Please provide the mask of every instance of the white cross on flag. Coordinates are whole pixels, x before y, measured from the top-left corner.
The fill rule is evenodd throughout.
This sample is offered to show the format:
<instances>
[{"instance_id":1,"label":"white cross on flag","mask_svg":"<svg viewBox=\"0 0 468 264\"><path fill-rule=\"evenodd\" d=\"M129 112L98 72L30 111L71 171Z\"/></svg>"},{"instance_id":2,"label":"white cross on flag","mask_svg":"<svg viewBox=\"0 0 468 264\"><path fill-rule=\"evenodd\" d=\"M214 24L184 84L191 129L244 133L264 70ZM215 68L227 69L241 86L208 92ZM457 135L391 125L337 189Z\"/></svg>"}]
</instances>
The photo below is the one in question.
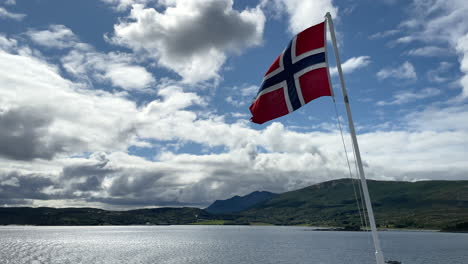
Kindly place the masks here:
<instances>
[{"instance_id":1,"label":"white cross on flag","mask_svg":"<svg viewBox=\"0 0 468 264\"><path fill-rule=\"evenodd\" d=\"M312 100L322 96L330 96L332 95L326 56L326 23L322 22L307 29L296 35L290 42L288 46L273 63L264 75L263 81L257 94L255 99L249 108L252 114L251 122L260 124L285 115L294 111Z\"/></svg>"}]
</instances>

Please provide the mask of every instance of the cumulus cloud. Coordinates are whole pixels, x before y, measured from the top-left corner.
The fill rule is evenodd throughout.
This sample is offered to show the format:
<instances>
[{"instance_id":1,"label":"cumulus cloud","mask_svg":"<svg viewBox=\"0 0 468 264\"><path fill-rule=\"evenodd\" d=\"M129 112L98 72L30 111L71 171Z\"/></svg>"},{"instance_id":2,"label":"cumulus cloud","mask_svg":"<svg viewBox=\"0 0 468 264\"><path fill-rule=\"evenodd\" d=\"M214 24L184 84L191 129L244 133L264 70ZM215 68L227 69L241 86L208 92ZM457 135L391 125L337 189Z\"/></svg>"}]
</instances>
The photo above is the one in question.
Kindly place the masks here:
<instances>
[{"instance_id":1,"label":"cumulus cloud","mask_svg":"<svg viewBox=\"0 0 468 264\"><path fill-rule=\"evenodd\" d=\"M381 80L383 80L389 78L412 80L416 80L417 79L417 75L414 67L410 62L406 61L400 66L396 68L385 68L381 70L377 73L377 78Z\"/></svg>"},{"instance_id":2,"label":"cumulus cloud","mask_svg":"<svg viewBox=\"0 0 468 264\"><path fill-rule=\"evenodd\" d=\"M1 34L0 35L0 49L2 50L9 51L13 51L17 49L17 41L14 39L10 39L5 36Z\"/></svg>"},{"instance_id":3,"label":"cumulus cloud","mask_svg":"<svg viewBox=\"0 0 468 264\"><path fill-rule=\"evenodd\" d=\"M465 151L460 144L465 144L463 138L467 135L466 131L450 131L446 129L436 132L432 129L409 132L400 130L383 132L366 133L360 136L360 145L362 145L362 152L371 151L371 153L367 152L370 156L366 162L371 165L366 171L369 176L389 177L391 179L409 180L420 179L433 179L437 178L446 180L465 179L464 172L467 168L462 159ZM434 126L442 125L440 122ZM430 121L423 126L429 125ZM439 177L444 174L443 178Z\"/></svg>"},{"instance_id":4,"label":"cumulus cloud","mask_svg":"<svg viewBox=\"0 0 468 264\"><path fill-rule=\"evenodd\" d=\"M420 131L434 131L439 132L448 131L452 131L465 133L468 129L468 124L464 121L468 116L468 111L465 107L461 106L453 106L445 108L441 108L432 106L419 111L409 114L405 118L411 128Z\"/></svg>"},{"instance_id":5,"label":"cumulus cloud","mask_svg":"<svg viewBox=\"0 0 468 264\"><path fill-rule=\"evenodd\" d=\"M160 205L190 205L205 206L217 199L230 197L237 194L246 194L259 189L281 192L294 189L333 177L339 177L343 172L334 168L336 160L327 161L316 151L312 153L257 153L254 145L246 145L245 147L219 154L198 155L165 153L156 161L150 161L121 152L93 155L87 159L76 159L62 169L58 177L52 177L46 182L23 198L38 200L80 200L84 203L89 202L99 202L103 206L109 208L116 207L120 208L124 207ZM27 187L20 181L14 188ZM11 177L3 180L12 182Z\"/></svg>"},{"instance_id":6,"label":"cumulus cloud","mask_svg":"<svg viewBox=\"0 0 468 264\"><path fill-rule=\"evenodd\" d=\"M260 130L244 121L226 122L225 117L206 111L207 101L197 93L186 91L181 84L159 85L155 99L138 107L128 96L86 87L61 76L59 68L19 47L17 41L0 36L0 87L7 87L0 90L0 137L7 140L0 140L0 202L11 205L96 206L114 209L148 206L177 205L205 206L215 200L248 193L257 190L280 192L301 188L320 181L346 177L346 159L338 132L334 130L323 132L297 132L275 121ZM393 131L368 131L358 135L368 177L375 179L400 180L435 179L464 179L468 170L466 163L468 137L467 114L462 106L443 109L427 108L403 117ZM71 47L62 64L71 65L69 71L82 71L82 75L94 75L93 71L81 69L81 65L68 57L77 52L77 57L84 56L83 64L102 54L85 47L80 50ZM178 153L169 149L156 149L157 143L164 144L174 142L181 144L190 143L209 150L203 155ZM130 154L132 147L153 147L154 157L145 158ZM29 143L33 145L23 151L9 151L8 147L12 142L16 144ZM243 85L238 87L241 95L247 97L256 91L255 86ZM112 63L113 56L121 58L122 54L110 53L103 57ZM219 150L211 152L213 146Z\"/></svg>"},{"instance_id":7,"label":"cumulus cloud","mask_svg":"<svg viewBox=\"0 0 468 264\"><path fill-rule=\"evenodd\" d=\"M440 90L435 88L426 88L419 91L400 91L394 94L392 100L390 101L378 101L376 104L380 106L389 105L399 105L411 102L436 96L442 93L441 92Z\"/></svg>"},{"instance_id":8,"label":"cumulus cloud","mask_svg":"<svg viewBox=\"0 0 468 264\"><path fill-rule=\"evenodd\" d=\"M197 106L202 107L206 102L195 93L185 92L178 86L161 87L158 93L158 99L138 108L129 100L118 95L96 90L83 89L60 76L56 68L39 59L27 54L13 54L2 51L0 85L12 89L2 89L0 99L5 110L2 115L9 116L27 106L34 106L34 112L44 114L31 116L33 112L20 112L24 118L2 118L2 124L14 119L13 125L1 125L0 132L8 137L18 137L17 143L30 134L34 136L28 153L5 153L0 157L1 171L4 175L16 175L2 178L3 201L9 197L9 204L20 204L19 198L24 198L23 204L31 202L35 205L85 205L89 202L104 207L115 208L156 205L206 205L214 200L261 189L280 191L295 189L323 180L342 176L341 163L344 159L329 146L321 151L319 144L332 141L333 136L324 134L325 136L302 134L289 131L283 126L275 122L263 131L252 130L243 122L229 124L224 122L223 117L211 115L204 117L189 109ZM208 147L221 146L227 148L223 153L202 155L162 152L152 161L125 153L129 146L139 146L141 138L162 141L194 142ZM79 140L81 144L72 144L68 141L57 148L47 148L47 144L41 145L43 138L55 139L57 134L63 136L68 140ZM260 146L269 153L258 153L255 146ZM88 157L76 157L90 152L95 154ZM31 95L27 97L15 96L20 92ZM27 190L29 194L24 194L18 189ZM285 137L281 142L277 140L278 136ZM297 147L297 142L308 142ZM245 88L245 94L253 89Z\"/></svg>"},{"instance_id":9,"label":"cumulus cloud","mask_svg":"<svg viewBox=\"0 0 468 264\"><path fill-rule=\"evenodd\" d=\"M204 100L194 93L184 92L180 87L168 86L159 91L160 98L138 109L125 105L126 100L114 95L116 102L110 109L108 104L101 107L107 112L112 111L122 115L126 109L132 109L131 114L118 121L137 119L133 126L140 136L161 141L195 142L205 146L224 146L228 148L221 153L200 155L166 152L160 153L154 161L126 153L125 149L107 148L105 152L99 152L97 145L89 148L93 155L80 158L68 157L47 161L51 165L45 166L37 159L27 163L17 163L13 168L11 160L0 160L4 177L0 180L8 191L11 203L19 203L20 196L35 205L53 204L57 206L71 205L80 206L92 204L106 208L115 209L157 205L188 205L205 206L215 200L259 190L282 192L307 186L313 183L346 176L346 162L338 132L313 132L301 133L292 131L279 123L273 122L263 130L256 130L243 123L226 124L222 118L214 116L205 118L188 109L197 105L204 105ZM370 132L358 135L367 166L366 173L371 179L414 179L446 177L457 180L465 176L467 169L463 160L468 128L463 121L467 114L458 108L444 114L438 109L420 113L406 120L414 131ZM106 117L94 121L95 133L112 139L114 144L120 142L114 137L118 132L116 120ZM89 137L87 123L103 113L87 110L86 120L77 120L70 116L80 113L68 112L70 120L81 124L80 140ZM80 98L79 90L71 90L70 95L73 99ZM10 194L22 188L30 193L15 195ZM46 100L37 96L35 105ZM426 123L429 116L439 116ZM65 118L53 112L57 119ZM445 120L451 113L452 121ZM440 164L434 163L434 159L441 160ZM67 105L74 106L68 101L63 102ZM84 106L82 98L78 105ZM126 146L135 145L127 141ZM58 107L52 104L49 109ZM89 94L90 99L96 95Z\"/></svg>"},{"instance_id":10,"label":"cumulus cloud","mask_svg":"<svg viewBox=\"0 0 468 264\"><path fill-rule=\"evenodd\" d=\"M396 29L393 29L385 31L381 32L378 32L368 37L372 40L377 39L386 38L397 34L400 33L400 30Z\"/></svg>"},{"instance_id":11,"label":"cumulus cloud","mask_svg":"<svg viewBox=\"0 0 468 264\"><path fill-rule=\"evenodd\" d=\"M161 87L158 93L159 98L140 108L130 101L117 95L95 90L82 89L59 75L57 68L27 54L13 54L2 51L0 85L13 88L0 90L2 105L9 116L28 105L34 106L34 113L45 113L31 116L31 112L20 112L26 121L16 118L3 118L2 124L14 119L13 125L0 126L2 133L19 137L18 142L31 133L36 141L29 141L34 147L26 158L22 158L28 153L4 153L0 163L4 174L17 176L2 178L3 188L10 199L10 204L21 203L16 199L23 198L25 203L33 201L33 205L85 205L88 201L104 207L120 207L193 204L206 205L214 200L237 194L244 194L259 189L283 191L299 188L323 180L343 176L340 164L344 159L329 158L342 155L334 152L330 146L323 150L319 150L318 142L330 142L333 137L328 135L321 136L291 132L276 122L263 131L253 130L243 123L226 124L221 116L203 117L188 109L195 106L204 106L204 100L195 93L184 92L180 87L174 86ZM166 152L160 154L154 162L125 153L128 146L139 146L138 138L166 141L194 142L206 146L222 146L228 149L219 154L195 155ZM79 140L80 144L65 143L58 148L47 148L41 145L42 138L55 138L57 134L62 135L68 140ZM87 152L96 153L87 158L74 158L69 155L79 155ZM20 193L16 196L11 194L21 189L29 191L28 195ZM257 153L256 145L265 149L270 153ZM16 97L20 90L31 95L27 97ZM14 125L23 121L29 125ZM35 149L49 150L45 154ZM308 142L297 147L297 142ZM254 90L245 87L245 93ZM321 138L317 142L309 138ZM278 136L285 138L279 143ZM49 156L55 158L45 162ZM25 164L22 160L32 160Z\"/></svg>"},{"instance_id":12,"label":"cumulus cloud","mask_svg":"<svg viewBox=\"0 0 468 264\"><path fill-rule=\"evenodd\" d=\"M10 12L4 8L2 7L0 7L0 18L3 19L10 19L14 20L19 21L23 20L26 16L25 14L14 13Z\"/></svg>"},{"instance_id":13,"label":"cumulus cloud","mask_svg":"<svg viewBox=\"0 0 468 264\"><path fill-rule=\"evenodd\" d=\"M273 5L276 11L280 13L286 12L289 17L289 31L294 34L296 34L309 27L313 25L325 21L325 15L328 11L332 15L333 19L337 19L338 8L334 5L332 0L317 0L313 1L291 0L263 0L261 4L264 8L270 5Z\"/></svg>"},{"instance_id":14,"label":"cumulus cloud","mask_svg":"<svg viewBox=\"0 0 468 264\"><path fill-rule=\"evenodd\" d=\"M230 93L228 94L231 94L227 96L225 100L230 104L237 107L241 107L246 106L246 105L251 103L257 92L259 88L259 87L255 85L251 85L245 84L244 85L231 87L228 89Z\"/></svg>"},{"instance_id":15,"label":"cumulus cloud","mask_svg":"<svg viewBox=\"0 0 468 264\"><path fill-rule=\"evenodd\" d=\"M370 57L368 56L361 56L359 57L353 57L347 60L343 63L342 64L342 69L343 73L351 73L358 69L365 67L371 63ZM330 68L330 73L332 76L338 74L337 67L332 67L334 68Z\"/></svg>"},{"instance_id":16,"label":"cumulus cloud","mask_svg":"<svg viewBox=\"0 0 468 264\"><path fill-rule=\"evenodd\" d=\"M136 114L137 110L135 103L131 102L120 96L96 90L89 90L61 77L57 68L29 54L14 54L4 51L0 51L0 88L0 99L2 122L1 130L4 137L12 140L1 144L22 144L32 143L36 145L27 147L23 150L15 149L19 153L10 152L3 154L17 159L50 158L57 153L79 153L92 149L110 150L125 149L128 143L135 140L132 123L128 121ZM26 94L29 96L17 96L21 94ZM115 131L111 135L108 131ZM6 151L3 147L1 151Z\"/></svg>"},{"instance_id":17,"label":"cumulus cloud","mask_svg":"<svg viewBox=\"0 0 468 264\"><path fill-rule=\"evenodd\" d=\"M434 57L447 56L450 51L449 51L445 48L443 48L435 46L428 46L424 47L414 49L410 49L412 50L408 51L408 55L417 56L430 57Z\"/></svg>"},{"instance_id":18,"label":"cumulus cloud","mask_svg":"<svg viewBox=\"0 0 468 264\"><path fill-rule=\"evenodd\" d=\"M0 172L0 201L4 201L8 204L28 204L25 200L46 199L48 198L48 195L43 192L44 188L51 186L54 184L51 179L48 178L47 175L43 175L31 173L23 173L15 171L7 173Z\"/></svg>"},{"instance_id":19,"label":"cumulus cloud","mask_svg":"<svg viewBox=\"0 0 468 264\"><path fill-rule=\"evenodd\" d=\"M450 69L452 69L454 65L452 63L446 62L441 62L437 68L428 71L427 73L427 77L429 81L437 83L449 82L454 79L447 76L451 73Z\"/></svg>"},{"instance_id":20,"label":"cumulus cloud","mask_svg":"<svg viewBox=\"0 0 468 264\"><path fill-rule=\"evenodd\" d=\"M80 90L59 76L54 68L41 61L25 56L15 55L26 61L21 69L36 70L35 77L44 76L43 81L32 83L14 84L30 94L34 101L19 101L4 89L2 95L2 105L30 105L47 107L48 122L38 123L49 129L43 131L54 134L54 124L58 122L62 132L72 131L71 135L86 143L89 147L81 151L91 151L93 155L81 158L65 157L48 161L45 167L38 158L26 163L16 163L13 168L12 158L0 161L2 170L2 201L9 204L16 204L49 205L53 204L57 206L94 204L106 208L125 208L158 205L190 205L205 206L215 200L259 190L280 192L301 188L316 182L345 176L345 160L338 134L319 132L300 133L291 131L282 125L274 122L261 132L242 123L226 124L222 118L214 116L203 118L189 108L205 103L197 94L185 92L179 87L171 86L161 88L158 94L160 98L139 109L126 99L102 92ZM466 132L466 113L455 109L431 121L430 131L425 126L425 119L438 114L421 112L417 117L408 119L416 131L370 132L358 136L367 166L366 172L373 179L416 179L438 177L434 172L454 179L462 177L467 170L461 158L465 156ZM221 153L201 155L164 152L152 161L125 153L126 148L137 143L123 140L118 136L121 131L130 131L143 137L164 141L173 140L198 143L207 146L227 146L227 150ZM15 76L4 67L5 75L1 76L0 80L6 80ZM12 68L17 64L10 58L2 60ZM36 83L46 83L55 92L50 94L47 86L38 87ZM16 82L28 80L31 76L20 76ZM446 118L450 113L456 119L447 123ZM450 131L455 123L459 125L456 132ZM443 157L440 164L432 162ZM435 126L442 130L434 131Z\"/></svg>"},{"instance_id":21,"label":"cumulus cloud","mask_svg":"<svg viewBox=\"0 0 468 264\"><path fill-rule=\"evenodd\" d=\"M186 205L205 206L217 199L224 199L236 195L242 195L257 190L265 190L280 192L297 189L321 181L344 177L346 173L346 163L338 133L315 132L301 133L291 131L279 123L273 123L262 132L249 129L241 130L239 126L230 127L244 136L236 147L222 153L201 155L166 152L160 154L157 160L151 161L122 152L96 153L87 158L70 158L56 177L50 177L48 182L43 183L26 197L37 200L49 200L60 199L65 203L84 204L92 202L106 208L126 208L157 205ZM454 121L466 119L466 113L457 108L442 114L441 109L433 109L405 117L414 132L400 130L367 132L359 135L360 144L365 162L367 175L371 178L389 180L440 179L441 175L446 179L462 179L468 169L464 160L468 127L461 121L456 131L450 131ZM2 179L10 186L21 188L21 181L14 180L10 177ZM207 132L215 126L228 126L219 121L211 127L206 127ZM431 127L427 127L426 118L430 119ZM267 152L257 151L259 147L267 149ZM444 120L451 115L451 121ZM282 141L276 140L281 135Z\"/></svg>"},{"instance_id":22,"label":"cumulus cloud","mask_svg":"<svg viewBox=\"0 0 468 264\"><path fill-rule=\"evenodd\" d=\"M451 52L455 51L458 55L460 63L460 69L464 75L460 80L460 85L463 89L460 98L465 99L468 97L468 75L467 64L468 50L466 41L468 34L468 18L466 14L468 11L468 6L464 0L414 0L410 9L411 11L410 19L402 22L400 27L406 30L408 35L405 38L410 42L415 40L432 45L436 44L445 45L445 49Z\"/></svg>"},{"instance_id":23,"label":"cumulus cloud","mask_svg":"<svg viewBox=\"0 0 468 264\"><path fill-rule=\"evenodd\" d=\"M50 48L68 49L69 51L67 55L61 58L63 66L68 72L79 79L86 80L91 76L93 81L102 82L110 82L113 86L122 88L126 90L143 90L148 88L153 84L155 80L151 73L141 66L135 64L135 58L129 54L116 52L104 53L97 51L90 45L80 42L77 36L68 28L62 25L52 25L46 30L29 30L26 34L31 40L37 44Z\"/></svg>"},{"instance_id":24,"label":"cumulus cloud","mask_svg":"<svg viewBox=\"0 0 468 264\"><path fill-rule=\"evenodd\" d=\"M35 30L31 30L26 33L31 39L35 43L43 46L55 48L69 48L74 46L78 44L78 40L74 33L68 28L62 25L50 25L49 29L40 31Z\"/></svg>"},{"instance_id":25,"label":"cumulus cloud","mask_svg":"<svg viewBox=\"0 0 468 264\"><path fill-rule=\"evenodd\" d=\"M113 86L122 88L126 90L141 90L148 89L155 81L155 80L151 73L141 66L133 64L134 59L130 54L110 52L106 54L95 51L94 49L85 45L80 48L72 50L65 56L61 60L65 69L78 78L88 78L90 75L95 80L99 82L110 82Z\"/></svg>"},{"instance_id":26,"label":"cumulus cloud","mask_svg":"<svg viewBox=\"0 0 468 264\"><path fill-rule=\"evenodd\" d=\"M412 36L406 36L398 38L395 42L401 44L406 44L414 41L415 40L417 39Z\"/></svg>"},{"instance_id":27,"label":"cumulus cloud","mask_svg":"<svg viewBox=\"0 0 468 264\"><path fill-rule=\"evenodd\" d=\"M22 108L10 109L4 112L0 112L0 127L3 127L0 131L0 154L8 158L20 160L30 160L36 158L49 159L53 158L55 154L65 152L67 148L83 144L79 139L62 135L59 133L49 133L47 129L53 121L53 117L42 112L43 109L35 109L26 106Z\"/></svg>"},{"instance_id":28,"label":"cumulus cloud","mask_svg":"<svg viewBox=\"0 0 468 264\"><path fill-rule=\"evenodd\" d=\"M124 11L131 7L134 4L140 4L145 5L151 2L155 2L155 0L100 0L110 5L116 9L114 10L120 11Z\"/></svg>"},{"instance_id":29,"label":"cumulus cloud","mask_svg":"<svg viewBox=\"0 0 468 264\"><path fill-rule=\"evenodd\" d=\"M462 98L468 98L468 33L465 35L457 41L456 49L457 51L460 55L460 69L465 75L461 78L460 83L462 85L463 89L462 94L461 93Z\"/></svg>"},{"instance_id":30,"label":"cumulus cloud","mask_svg":"<svg viewBox=\"0 0 468 264\"><path fill-rule=\"evenodd\" d=\"M233 9L233 1L225 0L212 0L208 1L196 0L189 1L163 1L164 11L160 12L153 8L147 8L142 5L133 5L129 18L114 26L114 34L110 41L118 44L130 47L137 52L143 52L157 61L161 66L171 69L181 76L186 83L195 83L211 79L220 79L219 72L226 59L226 52L240 52L243 48L257 45L261 43L265 18L262 11L258 8L239 11Z\"/></svg>"}]
</instances>

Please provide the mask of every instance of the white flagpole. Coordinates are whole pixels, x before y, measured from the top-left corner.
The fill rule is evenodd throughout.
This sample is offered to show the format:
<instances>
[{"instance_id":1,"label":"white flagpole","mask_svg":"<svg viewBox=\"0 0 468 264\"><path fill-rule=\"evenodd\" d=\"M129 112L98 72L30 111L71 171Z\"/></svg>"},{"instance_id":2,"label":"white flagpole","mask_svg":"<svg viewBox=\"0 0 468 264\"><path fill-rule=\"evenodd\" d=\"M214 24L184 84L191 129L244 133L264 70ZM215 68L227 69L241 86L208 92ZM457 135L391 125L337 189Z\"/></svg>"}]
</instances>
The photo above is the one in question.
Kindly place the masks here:
<instances>
[{"instance_id":1,"label":"white flagpole","mask_svg":"<svg viewBox=\"0 0 468 264\"><path fill-rule=\"evenodd\" d=\"M378 236L373 212L368 189L365 176L361 158L358 144L353 121L347 93L345 86L340 60L337 47L335 34L333 22L330 13L327 13L326 16L329 26L336 60L338 73L339 75L341 86L343 96L346 107L347 114L349 126L356 157L357 162L359 170L361 183L363 191L370 224L372 233L373 240L375 248L375 252L377 264L385 264L383 254L381 250L380 243Z\"/></svg>"}]
</instances>

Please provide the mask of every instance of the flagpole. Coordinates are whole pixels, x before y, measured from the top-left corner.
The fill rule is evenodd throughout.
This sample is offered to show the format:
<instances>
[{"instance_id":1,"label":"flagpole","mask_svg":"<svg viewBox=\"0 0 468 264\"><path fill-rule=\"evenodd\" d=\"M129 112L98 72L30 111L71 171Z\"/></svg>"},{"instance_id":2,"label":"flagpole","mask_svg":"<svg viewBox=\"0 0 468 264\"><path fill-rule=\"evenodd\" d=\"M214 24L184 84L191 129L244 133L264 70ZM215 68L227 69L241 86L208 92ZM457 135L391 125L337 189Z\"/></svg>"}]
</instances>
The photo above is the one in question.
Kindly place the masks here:
<instances>
[{"instance_id":1,"label":"flagpole","mask_svg":"<svg viewBox=\"0 0 468 264\"><path fill-rule=\"evenodd\" d=\"M373 212L372 206L370 201L370 197L365 176L361 158L358 144L354 125L351 113L351 109L349 103L348 95L345 86L338 50L336 42L334 27L331 15L327 11L326 17L328 22L335 55L340 82L346 108L347 114L351 137L355 152L356 159L358 166L360 177L362 187L363 191L371 229L374 244L375 248L375 252L377 264L385 264L383 254L381 249Z\"/></svg>"}]
</instances>

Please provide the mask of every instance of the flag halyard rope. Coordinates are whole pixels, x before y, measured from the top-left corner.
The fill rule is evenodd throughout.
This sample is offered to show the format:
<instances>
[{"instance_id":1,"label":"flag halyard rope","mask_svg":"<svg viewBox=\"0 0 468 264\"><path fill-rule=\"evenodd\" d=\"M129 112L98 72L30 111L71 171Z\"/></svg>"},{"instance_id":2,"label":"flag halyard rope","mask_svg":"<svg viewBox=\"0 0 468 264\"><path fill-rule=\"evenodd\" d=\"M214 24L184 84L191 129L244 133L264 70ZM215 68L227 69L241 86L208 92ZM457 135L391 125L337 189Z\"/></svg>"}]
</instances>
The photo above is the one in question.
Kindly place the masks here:
<instances>
[{"instance_id":1,"label":"flag halyard rope","mask_svg":"<svg viewBox=\"0 0 468 264\"><path fill-rule=\"evenodd\" d=\"M362 196L362 192L360 188L359 189L359 198L357 194L353 175L350 163L348 156L347 148L345 142L343 133L343 129L341 123L340 118L336 104L335 98L333 97L332 96L335 111L336 117L340 132L342 142L345 153L346 160L350 179L351 179L352 184L353 188L354 196L358 210L358 212L360 220L361 227L365 227L365 231L367 232L368 231L368 227L367 220L365 214L365 210L363 205L360 206L359 199L362 202L363 201ZM355 156L354 152L354 148L353 153ZM356 177L357 179L357 175L356 173Z\"/></svg>"}]
</instances>

